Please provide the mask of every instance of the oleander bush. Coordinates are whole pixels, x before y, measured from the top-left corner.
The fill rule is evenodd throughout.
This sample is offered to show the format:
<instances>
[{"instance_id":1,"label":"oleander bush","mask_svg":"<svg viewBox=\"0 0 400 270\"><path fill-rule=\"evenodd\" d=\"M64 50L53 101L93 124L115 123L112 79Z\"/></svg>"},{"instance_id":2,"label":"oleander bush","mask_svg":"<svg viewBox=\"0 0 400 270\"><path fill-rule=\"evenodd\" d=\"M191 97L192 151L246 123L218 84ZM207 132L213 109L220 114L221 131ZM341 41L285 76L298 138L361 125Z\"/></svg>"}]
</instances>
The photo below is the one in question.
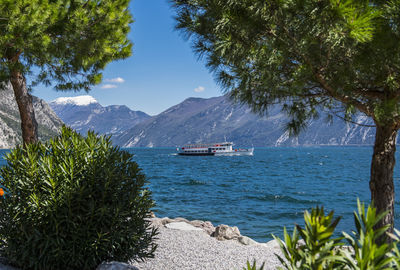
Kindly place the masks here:
<instances>
[{"instance_id":1,"label":"oleander bush","mask_svg":"<svg viewBox=\"0 0 400 270\"><path fill-rule=\"evenodd\" d=\"M132 155L113 146L109 137L99 136L90 131L85 138L69 128L63 127L61 135L45 143L39 143L16 147L6 157L7 165L0 169L0 184L4 186L5 194L0 197L0 256L6 257L11 264L24 269L94 269L103 261L116 261L141 260L154 256L156 245L154 241L157 231L151 227L148 219L153 203L150 192L145 186L146 180L138 166L132 159Z\"/></svg>"}]
</instances>

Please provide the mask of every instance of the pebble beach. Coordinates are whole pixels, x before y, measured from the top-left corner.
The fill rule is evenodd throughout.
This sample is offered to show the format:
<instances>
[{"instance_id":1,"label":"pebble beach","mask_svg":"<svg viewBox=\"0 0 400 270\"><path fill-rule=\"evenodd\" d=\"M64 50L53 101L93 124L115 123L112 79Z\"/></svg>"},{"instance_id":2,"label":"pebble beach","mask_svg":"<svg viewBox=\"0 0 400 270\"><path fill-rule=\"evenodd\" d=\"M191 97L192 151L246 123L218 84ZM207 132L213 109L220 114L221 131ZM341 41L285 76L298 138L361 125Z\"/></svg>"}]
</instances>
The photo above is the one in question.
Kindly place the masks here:
<instances>
[{"instance_id":1,"label":"pebble beach","mask_svg":"<svg viewBox=\"0 0 400 270\"><path fill-rule=\"evenodd\" d=\"M279 248L274 241L263 244L244 245L235 240L220 241L213 237L202 231L185 231L165 228L161 228L159 238L157 242L159 246L155 254L155 258L146 260L146 262L132 264L141 270L193 270L197 269L208 270L229 270L242 270L246 265L247 259L251 262L255 259L259 267L265 261L265 270L275 269L280 264L274 253L279 253Z\"/></svg>"},{"instance_id":2,"label":"pebble beach","mask_svg":"<svg viewBox=\"0 0 400 270\"><path fill-rule=\"evenodd\" d=\"M112 269L125 270L134 269L145 270L241 270L246 266L247 260L252 264L255 259L259 268L264 261L265 263L264 270L269 270L276 269L280 264L274 253L281 253L278 245L275 240L265 243L258 243L244 236L241 236L237 228L224 225L229 230L218 236L211 236L216 228L211 223L202 221L188 221L182 218L173 219L165 218L152 218L153 226L157 226L159 231L156 242L158 245L154 258L150 258L143 262L130 262L130 264L122 264L111 267L102 268L98 267L98 270ZM0 270L19 270L19 269L6 265L3 260L0 260ZM233 237L233 239L223 239L225 237Z\"/></svg>"},{"instance_id":3,"label":"pebble beach","mask_svg":"<svg viewBox=\"0 0 400 270\"><path fill-rule=\"evenodd\" d=\"M280 253L279 247L275 240L270 241L266 243L258 243L251 240L244 245L236 239L226 240L218 240L218 237L209 236L212 231L209 227L201 228L204 223L187 221L183 219L171 220L163 218L169 223L160 222L160 219L155 219L154 223L158 226L160 234L157 241L158 247L155 254L155 258L149 259L144 262L131 264L142 270L192 270L196 269L209 270L228 270L244 269L248 260L252 265L253 260L257 260L257 265L259 268L264 261L265 263L265 270L276 269L280 264L279 260L276 258L275 253ZM194 223L197 227L190 225Z\"/></svg>"}]
</instances>

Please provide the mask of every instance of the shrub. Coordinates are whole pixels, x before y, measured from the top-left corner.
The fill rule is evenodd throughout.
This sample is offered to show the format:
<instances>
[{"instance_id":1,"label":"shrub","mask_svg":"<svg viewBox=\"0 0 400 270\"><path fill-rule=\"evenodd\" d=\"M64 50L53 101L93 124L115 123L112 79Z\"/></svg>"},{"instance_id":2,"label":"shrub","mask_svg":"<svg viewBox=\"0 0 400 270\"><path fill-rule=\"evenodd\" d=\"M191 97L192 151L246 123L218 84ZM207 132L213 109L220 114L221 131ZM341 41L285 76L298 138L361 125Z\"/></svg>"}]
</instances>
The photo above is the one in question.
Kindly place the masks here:
<instances>
[{"instance_id":1,"label":"shrub","mask_svg":"<svg viewBox=\"0 0 400 270\"><path fill-rule=\"evenodd\" d=\"M382 242L380 238L386 233L390 226L388 225L381 228L374 228L375 226L387 213L383 213L377 214L376 209L370 205L365 212L365 206L358 201L358 213L354 212L354 216L356 231L353 231L353 236L343 232L343 234L348 243L352 248L352 252L346 251L343 252L344 260L349 269L359 270L357 269L394 269L394 254L393 252L396 245L395 243L390 243Z\"/></svg>"},{"instance_id":2,"label":"shrub","mask_svg":"<svg viewBox=\"0 0 400 270\"><path fill-rule=\"evenodd\" d=\"M312 209L311 214L307 211L304 212L305 229L303 229L297 225L294 229L291 237L287 232L285 227L284 230L284 244L279 238L275 237L285 258L277 256L283 266L287 269L339 269L341 263L337 255L337 247L341 246L340 238L331 239L331 238L337 225L339 222L340 218L333 220L333 212L331 212L326 216L323 208L317 208ZM303 242L299 242L299 236L301 236Z\"/></svg>"},{"instance_id":3,"label":"shrub","mask_svg":"<svg viewBox=\"0 0 400 270\"><path fill-rule=\"evenodd\" d=\"M116 260L120 261L141 260L153 256L156 246L153 241L158 231L150 227L148 219L153 202L150 191L144 187L146 181L137 164L132 159L132 155L112 145L109 137L99 137L91 131L84 137L63 126L61 135L45 143L39 143L16 147L6 157L7 165L0 169L0 182L7 192L0 199L0 254L8 259L11 264L26 269L93 269L103 261Z\"/></svg>"},{"instance_id":4,"label":"shrub","mask_svg":"<svg viewBox=\"0 0 400 270\"><path fill-rule=\"evenodd\" d=\"M333 212L325 216L323 209L316 208L312 210L310 215L306 210L304 215L305 223L305 229L296 226L291 237L284 228L284 242L275 236L274 237L278 242L284 257L277 256L281 262L285 269L295 270L318 269L343 269L368 270L399 269L400 263L400 253L398 249L399 241L398 235L390 235L394 241L390 243L377 244L381 236L388 230L388 226L378 229L373 228L387 213L377 214L375 208L369 205L365 212L365 206L358 201L358 213L354 211L354 217L356 229L353 233L354 237L344 232L342 238L332 238L333 233L339 220L332 221ZM342 239L346 239L349 245L348 247L343 247ZM299 241L299 234L303 241Z\"/></svg>"}]
</instances>

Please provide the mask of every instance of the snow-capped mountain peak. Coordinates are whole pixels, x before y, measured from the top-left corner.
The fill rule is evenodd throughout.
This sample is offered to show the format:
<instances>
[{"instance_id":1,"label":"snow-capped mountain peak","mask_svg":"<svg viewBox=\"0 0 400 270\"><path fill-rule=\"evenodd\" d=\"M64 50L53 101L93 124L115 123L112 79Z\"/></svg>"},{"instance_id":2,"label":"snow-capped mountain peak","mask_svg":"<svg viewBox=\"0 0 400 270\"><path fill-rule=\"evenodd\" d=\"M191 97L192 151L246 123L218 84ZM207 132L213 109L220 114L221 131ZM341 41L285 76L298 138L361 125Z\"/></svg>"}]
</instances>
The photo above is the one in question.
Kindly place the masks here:
<instances>
[{"instance_id":1,"label":"snow-capped mountain peak","mask_svg":"<svg viewBox=\"0 0 400 270\"><path fill-rule=\"evenodd\" d=\"M88 130L93 130L100 134L106 134L110 135L114 134L118 134L151 117L142 111L134 111L123 105L112 105L104 107L96 101L93 97L87 95L85 96L59 98L50 103L50 105L54 111L64 122L66 124L82 134L86 134Z\"/></svg>"},{"instance_id":2,"label":"snow-capped mountain peak","mask_svg":"<svg viewBox=\"0 0 400 270\"><path fill-rule=\"evenodd\" d=\"M69 97L62 97L58 98L51 102L54 104L57 104L62 105L71 104L79 106L86 106L92 103L98 103L98 101L96 99L89 95L81 95L83 96Z\"/></svg>"}]
</instances>

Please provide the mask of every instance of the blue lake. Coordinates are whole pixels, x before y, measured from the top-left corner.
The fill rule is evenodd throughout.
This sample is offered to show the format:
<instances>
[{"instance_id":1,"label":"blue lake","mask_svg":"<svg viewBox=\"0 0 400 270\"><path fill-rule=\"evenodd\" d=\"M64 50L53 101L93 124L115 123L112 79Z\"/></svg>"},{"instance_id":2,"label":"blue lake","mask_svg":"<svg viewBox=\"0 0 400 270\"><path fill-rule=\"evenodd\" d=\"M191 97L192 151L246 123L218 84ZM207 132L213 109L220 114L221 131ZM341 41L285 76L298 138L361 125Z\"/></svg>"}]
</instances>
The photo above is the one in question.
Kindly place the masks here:
<instances>
[{"instance_id":1,"label":"blue lake","mask_svg":"<svg viewBox=\"0 0 400 270\"><path fill-rule=\"evenodd\" d=\"M188 157L175 155L175 148L138 148L126 149L134 154L134 159L146 174L157 205L154 210L157 216L180 217L191 219L210 220L214 225L223 224L238 226L242 234L264 243L271 239L271 233L281 236L284 226L292 228L294 223L303 224L303 211L317 205L324 205L326 210L335 210L335 215L343 216L337 230L350 232L354 227L352 214L356 207L357 198L366 202L370 201L369 177L372 147L307 147L302 148L256 148L254 156L229 157L223 156L210 156ZM396 204L396 223L400 224L400 199L397 195ZM399 190L399 170L397 165L395 172L395 187Z\"/></svg>"}]
</instances>

